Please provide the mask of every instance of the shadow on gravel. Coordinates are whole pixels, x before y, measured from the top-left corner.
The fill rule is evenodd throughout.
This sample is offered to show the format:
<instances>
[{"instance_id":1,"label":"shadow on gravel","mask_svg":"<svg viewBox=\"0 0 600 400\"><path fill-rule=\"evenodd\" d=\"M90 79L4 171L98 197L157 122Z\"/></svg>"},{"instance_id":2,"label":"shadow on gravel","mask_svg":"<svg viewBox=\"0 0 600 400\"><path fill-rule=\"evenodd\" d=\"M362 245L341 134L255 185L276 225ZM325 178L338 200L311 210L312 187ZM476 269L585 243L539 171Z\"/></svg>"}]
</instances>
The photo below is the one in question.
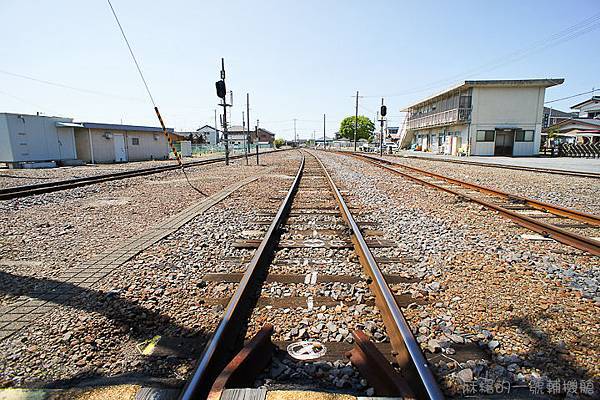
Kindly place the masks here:
<instances>
[{"instance_id":1,"label":"shadow on gravel","mask_svg":"<svg viewBox=\"0 0 600 400\"><path fill-rule=\"evenodd\" d=\"M548 334L534 326L535 320L542 320L550 318L549 314L542 313L533 317L517 317L509 319L499 323L498 326L512 327L516 327L521 329L523 333L527 335L532 342L530 351L523 354L519 354L520 357L524 358L534 367L540 370L551 379L574 379L575 377L587 379L592 377L589 370L581 366L577 365L570 359L568 349L564 343L553 343Z\"/></svg>"},{"instance_id":2,"label":"shadow on gravel","mask_svg":"<svg viewBox=\"0 0 600 400\"><path fill-rule=\"evenodd\" d=\"M132 339L142 341L157 335L174 338L189 338L185 340L160 340L161 352L167 356L171 355L187 358L197 357L210 337L211 333L192 329L181 325L169 317L151 309L144 307L129 299L121 297L115 292L106 292L84 288L72 284L51 279L26 277L0 271L0 293L17 296L24 295L34 299L42 300L84 311L98 313L111 320L117 325L115 329L128 334ZM140 382L140 376L148 376L148 370L144 371L144 362L140 367L133 371L109 378L88 369L81 372L71 378L32 386L42 386L48 388L73 386L84 380L110 380L113 384L115 380L121 383L131 383ZM31 290L23 294L23 287L27 287ZM181 346L194 346L193 351ZM148 364L151 364L154 357L148 357ZM44 314L38 317L43 318Z\"/></svg>"}]
</instances>

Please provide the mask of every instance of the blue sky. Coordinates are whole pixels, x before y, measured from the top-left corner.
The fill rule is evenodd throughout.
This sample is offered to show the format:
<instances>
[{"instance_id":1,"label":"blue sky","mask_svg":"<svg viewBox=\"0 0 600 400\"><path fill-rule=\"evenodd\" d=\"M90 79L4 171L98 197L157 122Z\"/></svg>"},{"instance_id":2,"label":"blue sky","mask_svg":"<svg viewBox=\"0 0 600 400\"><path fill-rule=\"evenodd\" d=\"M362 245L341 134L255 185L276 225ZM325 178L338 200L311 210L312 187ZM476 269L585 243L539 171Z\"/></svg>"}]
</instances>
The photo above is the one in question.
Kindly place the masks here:
<instances>
[{"instance_id":1,"label":"blue sky","mask_svg":"<svg viewBox=\"0 0 600 400\"><path fill-rule=\"evenodd\" d=\"M240 124L247 91L250 95L252 120L284 137L293 138L293 121L296 117L299 136L310 137L314 129L322 135L322 114L328 114L328 133L336 131L342 118L354 114L354 95L357 90L366 97L360 99L360 113L372 118L384 94L392 126L402 124L400 108L465 79L514 79L563 77L565 84L547 90L546 101L600 88L600 18L589 20L600 12L598 0L576 1L362 1L350 0L256 1L112 0L168 126L183 130L194 129L206 123L213 124L217 100L213 84L219 78L220 58L225 57L228 89L234 90L233 124ZM0 49L0 111L31 113L38 111L88 121L157 125L156 119L137 72L105 0L1 0ZM73 90L10 75L17 74L85 90ZM586 96L552 104L557 108L566 110ZM555 35L575 25L588 31L571 30L572 37ZM578 24L588 19L588 25Z\"/></svg>"}]
</instances>

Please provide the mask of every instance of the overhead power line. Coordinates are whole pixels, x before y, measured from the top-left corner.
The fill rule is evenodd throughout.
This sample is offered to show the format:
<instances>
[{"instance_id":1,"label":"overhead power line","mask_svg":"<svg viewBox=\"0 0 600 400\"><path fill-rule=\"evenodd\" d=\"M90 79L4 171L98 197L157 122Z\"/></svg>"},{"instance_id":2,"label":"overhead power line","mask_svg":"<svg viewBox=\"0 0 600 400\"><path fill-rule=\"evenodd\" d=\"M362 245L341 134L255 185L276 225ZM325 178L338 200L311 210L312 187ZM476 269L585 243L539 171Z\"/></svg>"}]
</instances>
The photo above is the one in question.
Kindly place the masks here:
<instances>
[{"instance_id":1,"label":"overhead power line","mask_svg":"<svg viewBox=\"0 0 600 400\"><path fill-rule=\"evenodd\" d=\"M203 196L207 196L205 193L192 184L187 174L179 154L173 145L171 137L167 130L158 108L151 93L148 85L128 40L115 11L110 0L107 0L113 15L118 25L124 40L126 42L128 49L146 89L148 95L154 107L155 112L162 128L165 136L171 148L174 153L179 166L189 186L194 190Z\"/></svg>"},{"instance_id":2,"label":"overhead power line","mask_svg":"<svg viewBox=\"0 0 600 400\"><path fill-rule=\"evenodd\" d=\"M464 78L490 71L521 60L531 55L574 39L592 31L600 27L600 12L589 17L551 35L531 43L527 46L504 55L470 70L411 89L404 92L388 95L370 95L364 97L398 97L427 91L459 81Z\"/></svg>"},{"instance_id":3,"label":"overhead power line","mask_svg":"<svg viewBox=\"0 0 600 400\"><path fill-rule=\"evenodd\" d=\"M569 99L572 98L577 97L588 94L592 94L596 92L599 89L593 89L590 91L584 92L569 96L561 98L548 101L547 101L543 104L547 104L556 102Z\"/></svg>"},{"instance_id":4,"label":"overhead power line","mask_svg":"<svg viewBox=\"0 0 600 400\"><path fill-rule=\"evenodd\" d=\"M123 96L100 91L67 85L66 84L50 81L33 77L17 73L10 72L5 70L0 70L1 74L28 80L48 85L85 93L115 98L119 98L123 99L136 101L140 102L145 101L142 99Z\"/></svg>"}]
</instances>

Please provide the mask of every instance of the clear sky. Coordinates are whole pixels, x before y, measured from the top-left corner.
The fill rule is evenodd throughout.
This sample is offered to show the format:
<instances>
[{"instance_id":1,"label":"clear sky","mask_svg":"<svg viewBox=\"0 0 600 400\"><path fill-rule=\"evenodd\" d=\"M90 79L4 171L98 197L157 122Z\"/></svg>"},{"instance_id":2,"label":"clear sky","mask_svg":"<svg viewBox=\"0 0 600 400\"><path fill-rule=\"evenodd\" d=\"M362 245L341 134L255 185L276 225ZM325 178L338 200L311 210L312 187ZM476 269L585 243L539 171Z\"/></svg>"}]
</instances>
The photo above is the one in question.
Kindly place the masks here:
<instances>
[{"instance_id":1,"label":"clear sky","mask_svg":"<svg viewBox=\"0 0 600 400\"><path fill-rule=\"evenodd\" d=\"M250 93L251 120L283 137L293 138L293 118L297 118L298 135L309 138L314 130L322 135L322 115L327 114L328 134L336 131L343 116L354 115L354 93L361 91L360 114L373 118L382 96L386 96L391 126L402 124L400 108L465 79L518 79L556 77L565 78L565 84L547 90L546 101L600 88L600 0L547 1L511 0L495 1L381 1L331 0L273 1L111 0L118 14L168 126L187 131L213 122L217 100L213 83L219 78L220 58L225 57L228 88L234 91L233 124L241 124L246 92ZM84 121L158 125L151 106L106 0L0 0L0 111L60 115ZM587 97L583 96L551 104L563 110ZM20 75L84 90L74 90L12 75Z\"/></svg>"}]
</instances>

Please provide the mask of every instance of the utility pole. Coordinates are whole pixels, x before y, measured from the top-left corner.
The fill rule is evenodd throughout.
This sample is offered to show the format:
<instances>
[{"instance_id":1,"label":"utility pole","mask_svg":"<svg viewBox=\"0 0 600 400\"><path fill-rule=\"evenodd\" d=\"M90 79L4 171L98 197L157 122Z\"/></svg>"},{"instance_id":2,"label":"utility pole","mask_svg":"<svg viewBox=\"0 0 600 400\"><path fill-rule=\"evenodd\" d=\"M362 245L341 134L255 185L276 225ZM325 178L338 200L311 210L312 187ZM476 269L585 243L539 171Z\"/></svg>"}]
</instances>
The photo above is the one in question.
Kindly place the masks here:
<instances>
[{"instance_id":1,"label":"utility pole","mask_svg":"<svg viewBox=\"0 0 600 400\"><path fill-rule=\"evenodd\" d=\"M248 136L247 145L248 153L250 153L250 142L251 137L250 130L250 122L249 103L249 93L247 93L246 100L246 113L248 132Z\"/></svg>"},{"instance_id":2,"label":"utility pole","mask_svg":"<svg viewBox=\"0 0 600 400\"><path fill-rule=\"evenodd\" d=\"M214 120L215 138L215 145L218 144L219 140L218 126L217 123L217 111L218 110L214 109Z\"/></svg>"},{"instance_id":3,"label":"utility pole","mask_svg":"<svg viewBox=\"0 0 600 400\"><path fill-rule=\"evenodd\" d=\"M383 154L383 142L384 128L383 130L384 124L384 117L386 116L387 112L387 108L384 104L384 99L382 98L380 113L381 117L380 122L380 156L384 155Z\"/></svg>"},{"instance_id":4,"label":"utility pole","mask_svg":"<svg viewBox=\"0 0 600 400\"><path fill-rule=\"evenodd\" d=\"M259 125L259 121L257 118L256 127L256 158L257 166L259 166L259 142L258 137L259 139L258 133Z\"/></svg>"},{"instance_id":5,"label":"utility pole","mask_svg":"<svg viewBox=\"0 0 600 400\"><path fill-rule=\"evenodd\" d=\"M313 148L316 148L316 130L313 130L312 140L313 142Z\"/></svg>"},{"instance_id":6,"label":"utility pole","mask_svg":"<svg viewBox=\"0 0 600 400\"><path fill-rule=\"evenodd\" d=\"M324 146L324 150L326 150L326 133L325 135L326 129L326 114L324 114L323 117L323 137L324 143L323 141Z\"/></svg>"},{"instance_id":7,"label":"utility pole","mask_svg":"<svg viewBox=\"0 0 600 400\"><path fill-rule=\"evenodd\" d=\"M356 97L355 116L355 120L354 139L354 150L356 153L357 149L357 139L358 119L358 105L359 91L356 92Z\"/></svg>"},{"instance_id":8,"label":"utility pole","mask_svg":"<svg viewBox=\"0 0 600 400\"><path fill-rule=\"evenodd\" d=\"M293 119L294 123L294 139L295 147L298 147L298 143L296 129L296 118Z\"/></svg>"},{"instance_id":9,"label":"utility pole","mask_svg":"<svg viewBox=\"0 0 600 400\"><path fill-rule=\"evenodd\" d=\"M248 135L247 135L245 119L244 111L242 111L242 123L244 138L244 153L245 157L246 165L250 165L248 163L248 149L247 145ZM249 126L248 128L248 133L249 131Z\"/></svg>"},{"instance_id":10,"label":"utility pole","mask_svg":"<svg viewBox=\"0 0 600 400\"><path fill-rule=\"evenodd\" d=\"M224 58L222 58L221 80L216 82L217 95L222 99L222 103L220 104L223 108L223 133L225 148L225 165L229 165L229 151L227 119L227 109L230 105L226 101L226 92L225 77Z\"/></svg>"}]
</instances>

